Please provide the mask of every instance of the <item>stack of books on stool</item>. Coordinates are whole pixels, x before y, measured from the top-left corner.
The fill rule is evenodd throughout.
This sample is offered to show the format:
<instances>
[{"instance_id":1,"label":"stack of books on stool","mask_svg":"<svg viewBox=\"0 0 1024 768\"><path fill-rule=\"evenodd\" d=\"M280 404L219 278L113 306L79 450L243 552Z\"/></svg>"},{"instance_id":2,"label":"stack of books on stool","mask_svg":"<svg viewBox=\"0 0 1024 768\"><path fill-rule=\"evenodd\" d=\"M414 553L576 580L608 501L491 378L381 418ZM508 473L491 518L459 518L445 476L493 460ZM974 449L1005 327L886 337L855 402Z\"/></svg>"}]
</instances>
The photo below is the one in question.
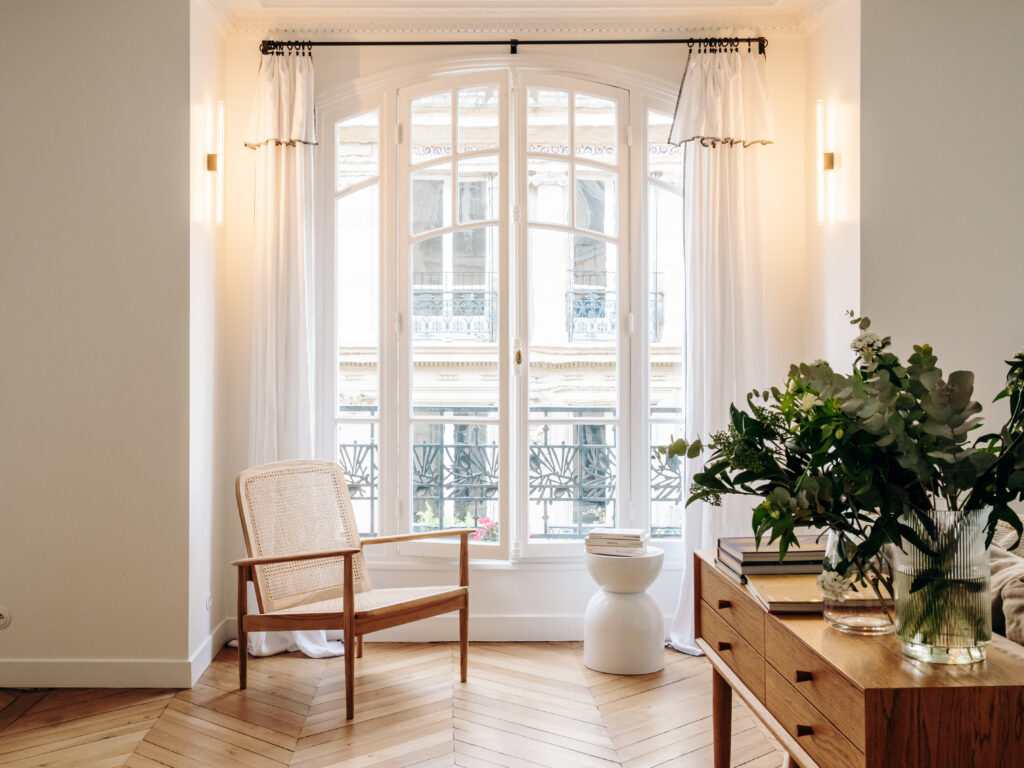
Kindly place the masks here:
<instances>
[{"instance_id":1,"label":"stack of books on stool","mask_svg":"<svg viewBox=\"0 0 1024 768\"><path fill-rule=\"evenodd\" d=\"M586 552L593 554L627 557L645 555L649 534L642 529L606 528L608 529L594 529L588 535L585 541Z\"/></svg>"}]
</instances>

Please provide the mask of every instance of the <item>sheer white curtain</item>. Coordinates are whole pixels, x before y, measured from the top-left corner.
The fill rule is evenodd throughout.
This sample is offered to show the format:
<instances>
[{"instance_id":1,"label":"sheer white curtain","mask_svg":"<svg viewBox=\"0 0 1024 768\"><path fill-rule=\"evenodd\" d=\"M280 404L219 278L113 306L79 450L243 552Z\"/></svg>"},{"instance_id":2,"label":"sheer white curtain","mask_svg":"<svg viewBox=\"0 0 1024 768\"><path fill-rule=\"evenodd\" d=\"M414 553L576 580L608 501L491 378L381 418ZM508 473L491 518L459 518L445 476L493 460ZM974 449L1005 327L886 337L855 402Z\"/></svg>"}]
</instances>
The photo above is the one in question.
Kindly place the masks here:
<instances>
[{"instance_id":1,"label":"sheer white curtain","mask_svg":"<svg viewBox=\"0 0 1024 768\"><path fill-rule=\"evenodd\" d=\"M691 53L683 79L670 139L674 143L685 143L684 236L687 282L684 420L688 437L705 437L727 426L730 402L742 403L748 390L763 385L764 293L762 274L762 231L757 179L760 146L773 139L772 115L764 77L764 57L752 52ZM684 569L678 607L670 632L672 647L691 654L701 654L694 641L693 551L714 547L719 536L751 534L751 505L747 500L727 497L720 509L703 503L686 508L683 527Z\"/></svg>"},{"instance_id":2,"label":"sheer white curtain","mask_svg":"<svg viewBox=\"0 0 1024 768\"><path fill-rule=\"evenodd\" d=\"M254 245L253 249L254 299L249 459L252 466L274 461L314 458L314 411L313 222L313 147L316 143L313 107L314 87L312 58L305 54L262 55L246 144L256 152ZM257 656L297 650L315 658L342 654L341 643L329 642L324 631L249 633L249 652ZM259 611L250 585L249 611Z\"/></svg>"}]
</instances>

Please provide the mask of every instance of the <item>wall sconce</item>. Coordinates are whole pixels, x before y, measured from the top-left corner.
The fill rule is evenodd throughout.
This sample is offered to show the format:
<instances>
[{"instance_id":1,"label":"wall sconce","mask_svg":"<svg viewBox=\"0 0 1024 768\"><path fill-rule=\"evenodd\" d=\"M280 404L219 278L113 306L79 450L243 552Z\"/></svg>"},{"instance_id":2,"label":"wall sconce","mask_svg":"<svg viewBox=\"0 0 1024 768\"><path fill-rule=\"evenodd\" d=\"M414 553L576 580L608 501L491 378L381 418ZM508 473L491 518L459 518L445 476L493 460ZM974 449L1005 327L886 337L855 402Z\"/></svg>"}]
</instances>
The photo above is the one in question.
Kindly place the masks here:
<instances>
[{"instance_id":1,"label":"wall sconce","mask_svg":"<svg viewBox=\"0 0 1024 768\"><path fill-rule=\"evenodd\" d=\"M835 188L834 179L830 173L827 177L825 171L833 171L835 167L835 152L825 152L825 147L836 139L829 128L824 105L822 100L816 101L817 157L821 158L817 166L816 178L817 186L817 221L820 225L825 223L827 218L831 220L835 218Z\"/></svg>"},{"instance_id":2,"label":"wall sconce","mask_svg":"<svg viewBox=\"0 0 1024 768\"><path fill-rule=\"evenodd\" d=\"M215 175L212 180L213 186L212 203L214 220L218 225L223 223L223 213L224 181L221 166L221 159L224 153L224 101L218 101L216 110L215 145L215 152L206 154L206 170Z\"/></svg>"}]
</instances>

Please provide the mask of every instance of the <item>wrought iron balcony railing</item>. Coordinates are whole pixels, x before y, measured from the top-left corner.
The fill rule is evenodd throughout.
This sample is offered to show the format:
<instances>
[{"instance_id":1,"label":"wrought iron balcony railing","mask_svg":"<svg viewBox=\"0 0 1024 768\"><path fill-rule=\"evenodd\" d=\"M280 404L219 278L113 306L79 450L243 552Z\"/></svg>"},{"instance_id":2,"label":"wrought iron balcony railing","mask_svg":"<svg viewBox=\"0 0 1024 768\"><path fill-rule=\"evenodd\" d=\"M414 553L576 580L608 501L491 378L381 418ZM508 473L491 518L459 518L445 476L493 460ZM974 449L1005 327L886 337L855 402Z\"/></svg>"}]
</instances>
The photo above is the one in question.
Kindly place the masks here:
<instances>
[{"instance_id":1,"label":"wrought iron balcony railing","mask_svg":"<svg viewBox=\"0 0 1024 768\"><path fill-rule=\"evenodd\" d=\"M600 270L570 270L571 289L566 292L566 324L569 342L580 340L609 341L614 339L617 326L617 303L614 273ZM648 322L651 343L660 341L664 325L664 292L657 290L658 277L656 273L652 278L648 304Z\"/></svg>"},{"instance_id":2,"label":"wrought iron balcony railing","mask_svg":"<svg viewBox=\"0 0 1024 768\"><path fill-rule=\"evenodd\" d=\"M450 340L465 339L495 341L497 332L497 292L493 289L492 272L434 272L422 271L413 273L412 310L412 329L414 338L421 340Z\"/></svg>"},{"instance_id":3,"label":"wrought iron balcony railing","mask_svg":"<svg viewBox=\"0 0 1024 768\"><path fill-rule=\"evenodd\" d=\"M583 538L591 528L614 523L617 474L614 426L599 427L577 424L572 441L558 440L549 425L541 426L541 437L530 444L528 452L529 473L528 500L532 511L540 513L534 538L553 539ZM485 424L458 425L459 416L494 416L493 411L482 408L438 408L438 416L447 420L434 423L431 438L412 444L413 530L426 530L465 525L477 528L480 519L494 515L492 506L499 493L498 445L489 437ZM378 508L379 446L373 424L367 441L341 442L338 447L339 462L347 475L353 502L369 513L369 526L364 535L378 534ZM651 458L651 501L682 504L684 498L683 479L680 468ZM588 408L531 407L531 414L586 417ZM678 537L681 533L679 525L652 526L652 537ZM572 520L558 519L568 504Z\"/></svg>"}]
</instances>

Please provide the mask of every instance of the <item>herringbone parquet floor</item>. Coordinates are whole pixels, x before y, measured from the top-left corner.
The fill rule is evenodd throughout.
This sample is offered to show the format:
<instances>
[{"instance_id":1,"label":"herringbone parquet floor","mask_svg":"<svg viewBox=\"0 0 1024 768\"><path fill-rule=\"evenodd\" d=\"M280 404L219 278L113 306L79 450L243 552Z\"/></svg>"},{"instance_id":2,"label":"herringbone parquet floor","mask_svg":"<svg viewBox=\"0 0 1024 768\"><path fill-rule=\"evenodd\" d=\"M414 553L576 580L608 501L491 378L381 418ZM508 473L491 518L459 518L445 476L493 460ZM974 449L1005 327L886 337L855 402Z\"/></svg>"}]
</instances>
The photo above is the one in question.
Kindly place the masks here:
<instances>
[{"instance_id":1,"label":"herringbone parquet floor","mask_svg":"<svg viewBox=\"0 0 1024 768\"><path fill-rule=\"evenodd\" d=\"M553 768L595 766L706 768L711 766L710 667L705 660L666 651L666 669L651 675L627 677L599 674L583 667L580 643L475 643L471 645L469 683L458 682L457 648L450 644L367 644L364 658L357 661L355 720L345 722L342 659L316 660L293 654L250 661L248 690L238 691L235 650L225 649L191 690L112 689L63 689L40 692L0 691L0 767L191 768L246 766L257 768L344 766L549 766ZM783 762L780 749L739 702L733 712L733 766L775 768Z\"/></svg>"}]
</instances>

